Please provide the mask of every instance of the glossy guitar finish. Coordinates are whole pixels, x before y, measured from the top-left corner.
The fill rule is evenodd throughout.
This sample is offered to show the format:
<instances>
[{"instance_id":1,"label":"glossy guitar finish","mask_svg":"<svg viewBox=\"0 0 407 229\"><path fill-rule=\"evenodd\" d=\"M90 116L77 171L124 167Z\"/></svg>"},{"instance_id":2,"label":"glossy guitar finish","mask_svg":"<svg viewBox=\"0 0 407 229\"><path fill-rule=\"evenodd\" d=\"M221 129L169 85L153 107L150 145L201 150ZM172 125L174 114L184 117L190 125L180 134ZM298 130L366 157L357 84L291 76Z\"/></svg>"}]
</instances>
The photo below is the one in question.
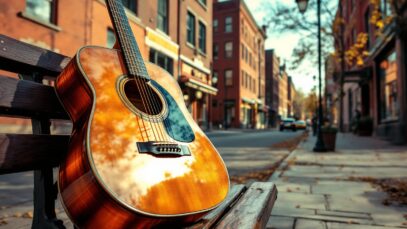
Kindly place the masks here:
<instances>
[{"instance_id":1,"label":"glossy guitar finish","mask_svg":"<svg viewBox=\"0 0 407 229\"><path fill-rule=\"evenodd\" d=\"M229 189L229 181L227 171L223 162L216 150L208 139L191 117L184 103L182 93L175 79L156 65L146 63L146 67L151 80L148 84L159 92L162 98L171 97L177 106L168 108L169 100L164 105L168 112L175 108L189 126L194 138L191 142L175 141L168 133L172 131L171 125L176 128L177 123L143 119L125 105L120 97L123 92L118 86L121 79L125 78L126 72L120 51L98 47L83 47L58 78L56 84L57 93L74 124L68 155L60 167L59 180L59 190L67 213L79 228L138 228L172 224L187 224L193 222L218 205L225 199ZM191 156L161 157L140 153L136 143L154 139L157 129L164 130L164 139L188 146Z\"/></svg>"}]
</instances>

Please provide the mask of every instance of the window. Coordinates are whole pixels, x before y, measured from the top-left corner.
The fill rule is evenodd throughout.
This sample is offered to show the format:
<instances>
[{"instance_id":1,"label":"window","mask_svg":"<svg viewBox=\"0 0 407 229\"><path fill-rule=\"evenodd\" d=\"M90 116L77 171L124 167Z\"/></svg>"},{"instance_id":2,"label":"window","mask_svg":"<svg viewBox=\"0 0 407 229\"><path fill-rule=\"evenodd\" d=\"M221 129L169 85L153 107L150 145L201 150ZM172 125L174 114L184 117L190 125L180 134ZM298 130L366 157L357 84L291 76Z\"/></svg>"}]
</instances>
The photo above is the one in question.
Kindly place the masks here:
<instances>
[{"instance_id":1,"label":"window","mask_svg":"<svg viewBox=\"0 0 407 229\"><path fill-rule=\"evenodd\" d=\"M195 45L195 17L192 13L188 11L187 16L187 42L193 45Z\"/></svg>"},{"instance_id":2,"label":"window","mask_svg":"<svg viewBox=\"0 0 407 229\"><path fill-rule=\"evenodd\" d=\"M389 3L388 4L387 0L380 0L380 11L381 11L383 15L383 19L384 18L391 15L391 7Z\"/></svg>"},{"instance_id":3,"label":"window","mask_svg":"<svg viewBox=\"0 0 407 229\"><path fill-rule=\"evenodd\" d=\"M114 33L113 29L109 28L107 30L107 47L109 48L113 48L114 45L116 41L115 33Z\"/></svg>"},{"instance_id":4,"label":"window","mask_svg":"<svg viewBox=\"0 0 407 229\"><path fill-rule=\"evenodd\" d=\"M26 0L26 13L39 19L42 21L51 23L56 24L56 16L55 18L56 12L55 14L56 6L56 0Z\"/></svg>"},{"instance_id":5,"label":"window","mask_svg":"<svg viewBox=\"0 0 407 229\"><path fill-rule=\"evenodd\" d=\"M217 86L217 83L219 79L218 76L218 72L217 71L213 71L212 81L215 86ZM215 82L216 80L216 84Z\"/></svg>"},{"instance_id":6,"label":"window","mask_svg":"<svg viewBox=\"0 0 407 229\"><path fill-rule=\"evenodd\" d=\"M225 58L231 58L233 55L233 43L229 41L230 42L226 42L225 45Z\"/></svg>"},{"instance_id":7,"label":"window","mask_svg":"<svg viewBox=\"0 0 407 229\"><path fill-rule=\"evenodd\" d=\"M201 4L206 6L206 0L198 0Z\"/></svg>"},{"instance_id":8,"label":"window","mask_svg":"<svg viewBox=\"0 0 407 229\"><path fill-rule=\"evenodd\" d=\"M128 9L135 14L137 14L137 7L138 1L136 0L122 0L124 6Z\"/></svg>"},{"instance_id":9,"label":"window","mask_svg":"<svg viewBox=\"0 0 407 229\"><path fill-rule=\"evenodd\" d=\"M215 19L213 21L213 31L216 32L218 31L218 21L219 20Z\"/></svg>"},{"instance_id":10,"label":"window","mask_svg":"<svg viewBox=\"0 0 407 229\"><path fill-rule=\"evenodd\" d=\"M173 59L156 50L152 48L150 49L149 58L150 62L154 63L158 65L166 70L172 75L173 75Z\"/></svg>"},{"instance_id":11,"label":"window","mask_svg":"<svg viewBox=\"0 0 407 229\"><path fill-rule=\"evenodd\" d=\"M367 9L364 17L365 31L367 34L368 35L367 38L366 46L369 51L370 47L370 10L368 6L368 9Z\"/></svg>"},{"instance_id":12,"label":"window","mask_svg":"<svg viewBox=\"0 0 407 229\"><path fill-rule=\"evenodd\" d=\"M203 24L200 20L199 23L199 35L198 40L199 44L199 48L201 52L206 53L206 28L205 24Z\"/></svg>"},{"instance_id":13,"label":"window","mask_svg":"<svg viewBox=\"0 0 407 229\"><path fill-rule=\"evenodd\" d=\"M164 32L168 34L168 1L166 0L158 0L158 5L157 24L157 28Z\"/></svg>"},{"instance_id":14,"label":"window","mask_svg":"<svg viewBox=\"0 0 407 229\"><path fill-rule=\"evenodd\" d=\"M228 86L232 86L233 84L233 71L231 70L225 70L225 85Z\"/></svg>"},{"instance_id":15,"label":"window","mask_svg":"<svg viewBox=\"0 0 407 229\"><path fill-rule=\"evenodd\" d=\"M398 98L397 70L396 53L394 50L389 56L380 62L379 67L380 94L380 112L381 120L385 121L396 120L399 118L399 110L400 110Z\"/></svg>"},{"instance_id":16,"label":"window","mask_svg":"<svg viewBox=\"0 0 407 229\"><path fill-rule=\"evenodd\" d=\"M244 70L242 70L241 73L241 85L244 86Z\"/></svg>"},{"instance_id":17,"label":"window","mask_svg":"<svg viewBox=\"0 0 407 229\"><path fill-rule=\"evenodd\" d=\"M244 59L245 51L243 42L241 45L242 55L241 59Z\"/></svg>"},{"instance_id":18,"label":"window","mask_svg":"<svg viewBox=\"0 0 407 229\"><path fill-rule=\"evenodd\" d=\"M233 31L232 28L232 18L233 17L229 16L225 18L225 32L228 33L232 32Z\"/></svg>"},{"instance_id":19,"label":"window","mask_svg":"<svg viewBox=\"0 0 407 229\"><path fill-rule=\"evenodd\" d=\"M214 59L218 59L219 49L219 48L218 44L214 43L213 46L213 57Z\"/></svg>"}]
</instances>

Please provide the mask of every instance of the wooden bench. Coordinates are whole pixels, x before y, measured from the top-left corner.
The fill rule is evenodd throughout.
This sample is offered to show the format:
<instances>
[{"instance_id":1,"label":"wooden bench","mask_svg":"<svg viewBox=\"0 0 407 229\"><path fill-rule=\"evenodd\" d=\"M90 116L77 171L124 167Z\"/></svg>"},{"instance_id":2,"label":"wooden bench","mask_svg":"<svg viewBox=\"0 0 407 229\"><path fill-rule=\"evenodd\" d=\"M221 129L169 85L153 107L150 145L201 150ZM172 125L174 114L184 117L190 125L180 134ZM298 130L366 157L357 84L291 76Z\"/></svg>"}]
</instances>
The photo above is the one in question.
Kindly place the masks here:
<instances>
[{"instance_id":1,"label":"wooden bench","mask_svg":"<svg viewBox=\"0 0 407 229\"><path fill-rule=\"evenodd\" d=\"M12 134L0 132L0 174L6 174L34 170L34 206L32 228L64 228L62 221L57 219L55 212L55 201L57 197L57 190L53 175L53 168L57 167L64 158L69 140L69 135L50 135L50 120L70 120L58 100L52 86L42 84L43 79L54 80L70 60L70 58L62 55L21 42L0 34L0 70L17 73L20 79L0 75L0 116L30 118L32 126L32 134ZM234 185L226 201L219 207L189 228L264 228L268 220L277 195L275 184L268 182L256 182L248 187L241 185Z\"/></svg>"}]
</instances>

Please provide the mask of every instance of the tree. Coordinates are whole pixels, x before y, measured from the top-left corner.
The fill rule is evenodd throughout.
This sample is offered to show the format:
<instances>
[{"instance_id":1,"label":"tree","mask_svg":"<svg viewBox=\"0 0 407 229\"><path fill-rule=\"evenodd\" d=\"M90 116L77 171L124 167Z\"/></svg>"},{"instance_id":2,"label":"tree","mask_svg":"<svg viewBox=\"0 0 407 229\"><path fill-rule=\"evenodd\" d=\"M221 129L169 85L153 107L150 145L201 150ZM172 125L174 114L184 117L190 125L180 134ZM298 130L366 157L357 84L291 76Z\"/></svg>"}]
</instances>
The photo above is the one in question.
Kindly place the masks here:
<instances>
[{"instance_id":1,"label":"tree","mask_svg":"<svg viewBox=\"0 0 407 229\"><path fill-rule=\"evenodd\" d=\"M310 60L312 64L317 64L318 47L316 42L318 38L318 34L316 6L316 0L310 0L307 10L304 14L300 14L294 0L292 0L292 4L273 1L265 1L262 7L266 10L269 17L265 19L265 23L269 28L272 31L277 34L283 34L292 33L301 35L301 39L294 49L292 55L293 59L290 62L290 69L299 69L305 60ZM333 52L335 40L338 40L337 34L335 34L333 25L335 17L335 13L337 8L337 2L330 0L321 0L321 10L322 56L325 57Z\"/></svg>"}]
</instances>

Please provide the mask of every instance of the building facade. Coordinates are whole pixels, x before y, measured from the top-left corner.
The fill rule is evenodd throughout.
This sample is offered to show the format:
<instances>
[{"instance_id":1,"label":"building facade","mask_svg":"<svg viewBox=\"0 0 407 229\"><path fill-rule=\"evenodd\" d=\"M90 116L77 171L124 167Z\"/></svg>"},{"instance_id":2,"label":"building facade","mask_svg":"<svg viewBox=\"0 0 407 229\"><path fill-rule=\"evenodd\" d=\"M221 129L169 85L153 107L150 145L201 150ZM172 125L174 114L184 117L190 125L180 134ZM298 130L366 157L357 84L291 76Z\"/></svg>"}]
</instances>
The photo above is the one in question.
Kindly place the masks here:
<instances>
[{"instance_id":1,"label":"building facade","mask_svg":"<svg viewBox=\"0 0 407 229\"><path fill-rule=\"evenodd\" d=\"M231 0L229 1L215 1L213 11L213 69L214 73L219 79L217 83L218 94L214 97L212 111L214 123L218 126L241 128L265 128L268 110L265 104L265 71L264 42L266 38L264 29L258 26L243 0Z\"/></svg>"},{"instance_id":2,"label":"building facade","mask_svg":"<svg viewBox=\"0 0 407 229\"><path fill-rule=\"evenodd\" d=\"M405 31L406 15L406 1L396 1L399 8L398 12L394 10L388 1L378 1L379 5L375 6L369 0L357 1L352 1L342 0L340 9L343 11L337 13L337 17L343 16L344 20L344 35L345 51L354 45L357 41L359 34L364 33L368 35L368 39L365 45L365 49L368 54L364 59L363 63L358 65L348 63L345 67L344 89L343 92L343 111L341 114L345 129L350 131L354 128L353 124L360 118L369 118L373 119L373 133L378 136L398 144L407 142L407 138L406 119L407 115L406 104L406 61L405 57L406 53L406 35ZM376 6L385 24L382 29L377 27L370 22Z\"/></svg>"},{"instance_id":3,"label":"building facade","mask_svg":"<svg viewBox=\"0 0 407 229\"><path fill-rule=\"evenodd\" d=\"M280 121L281 119L289 117L288 109L289 105L288 100L288 75L286 71L285 70L285 65L281 65L283 66L280 66L280 70L281 74L280 73L279 88L279 108L278 111Z\"/></svg>"},{"instance_id":4,"label":"building facade","mask_svg":"<svg viewBox=\"0 0 407 229\"><path fill-rule=\"evenodd\" d=\"M269 107L269 127L277 127L279 120L279 92L280 70L280 59L276 54L274 50L266 50L266 103Z\"/></svg>"},{"instance_id":5,"label":"building facade","mask_svg":"<svg viewBox=\"0 0 407 229\"><path fill-rule=\"evenodd\" d=\"M212 59L212 0L194 0L178 1L160 0L146 1L132 0L122 0L126 10L126 14L144 60L157 64L178 80L185 94L184 98L193 117L202 127L206 127L209 123L208 119L209 95L214 95L218 91L211 85L212 81L211 67ZM80 1L58 0L22 0L12 1L0 0L0 20L1 33L19 40L69 56L73 56L80 47L87 45L94 45L112 48L115 42L115 35L104 0L84 0ZM195 17L193 21L190 15Z\"/></svg>"}]
</instances>

